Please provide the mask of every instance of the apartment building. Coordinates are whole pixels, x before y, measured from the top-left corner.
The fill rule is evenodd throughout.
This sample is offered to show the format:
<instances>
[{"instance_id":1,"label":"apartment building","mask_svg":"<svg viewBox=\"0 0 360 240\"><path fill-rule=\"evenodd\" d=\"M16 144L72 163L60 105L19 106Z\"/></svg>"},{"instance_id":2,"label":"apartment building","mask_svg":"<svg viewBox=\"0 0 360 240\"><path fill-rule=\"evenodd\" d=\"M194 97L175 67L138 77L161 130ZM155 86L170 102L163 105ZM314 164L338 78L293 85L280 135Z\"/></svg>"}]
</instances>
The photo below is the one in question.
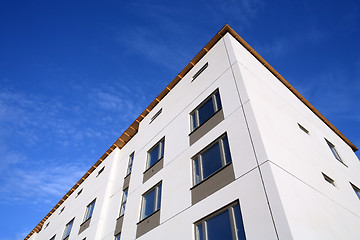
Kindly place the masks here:
<instances>
[{"instance_id":1,"label":"apartment building","mask_svg":"<svg viewBox=\"0 0 360 240\"><path fill-rule=\"evenodd\" d=\"M104 154L66 194L25 239L38 240L94 240L130 239L215 240L330 239L360 239L360 163L354 152L358 149L323 116L229 26L225 25L179 74L170 83Z\"/></svg>"}]
</instances>

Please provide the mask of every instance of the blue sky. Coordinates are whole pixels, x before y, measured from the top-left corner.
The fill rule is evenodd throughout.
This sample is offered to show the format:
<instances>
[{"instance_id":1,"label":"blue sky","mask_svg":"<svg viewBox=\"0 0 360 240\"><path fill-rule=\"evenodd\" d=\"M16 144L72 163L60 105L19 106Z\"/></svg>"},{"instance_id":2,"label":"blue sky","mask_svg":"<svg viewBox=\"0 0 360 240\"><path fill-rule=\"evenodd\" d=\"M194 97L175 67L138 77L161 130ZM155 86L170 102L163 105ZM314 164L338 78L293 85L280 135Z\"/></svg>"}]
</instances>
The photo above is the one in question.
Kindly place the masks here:
<instances>
[{"instance_id":1,"label":"blue sky","mask_svg":"<svg viewBox=\"0 0 360 240\"><path fill-rule=\"evenodd\" d=\"M0 216L0 240L23 239L119 136L213 36L226 22L237 32L346 136L358 147L360 146L360 110L359 106L360 78L360 1L284 1L272 0L218 1L214 0L200 1L109 1L12 1L1 1L0 12Z\"/></svg>"}]
</instances>

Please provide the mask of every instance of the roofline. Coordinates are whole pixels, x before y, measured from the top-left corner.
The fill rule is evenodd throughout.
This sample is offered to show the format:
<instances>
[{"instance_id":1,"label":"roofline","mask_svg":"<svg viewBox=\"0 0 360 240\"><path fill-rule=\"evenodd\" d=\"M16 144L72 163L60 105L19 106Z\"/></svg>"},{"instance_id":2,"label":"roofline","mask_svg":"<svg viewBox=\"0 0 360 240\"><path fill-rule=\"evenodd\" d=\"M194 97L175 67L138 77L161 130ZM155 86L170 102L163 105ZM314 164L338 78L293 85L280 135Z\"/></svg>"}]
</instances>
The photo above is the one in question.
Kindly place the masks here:
<instances>
[{"instance_id":1,"label":"roofline","mask_svg":"<svg viewBox=\"0 0 360 240\"><path fill-rule=\"evenodd\" d=\"M226 23L223 27L200 51L166 87L148 106L111 146L100 158L80 179L63 197L52 209L24 239L25 240L29 239L32 234L41 230L44 223L57 209L82 183L105 159L116 147L122 149L131 138L138 132L139 124L148 114L176 85L210 50L226 33L230 34L244 47L261 63L278 79L301 101L348 145L349 145L354 152L359 149L349 140L331 123L307 100L267 62L238 34Z\"/></svg>"}]
</instances>

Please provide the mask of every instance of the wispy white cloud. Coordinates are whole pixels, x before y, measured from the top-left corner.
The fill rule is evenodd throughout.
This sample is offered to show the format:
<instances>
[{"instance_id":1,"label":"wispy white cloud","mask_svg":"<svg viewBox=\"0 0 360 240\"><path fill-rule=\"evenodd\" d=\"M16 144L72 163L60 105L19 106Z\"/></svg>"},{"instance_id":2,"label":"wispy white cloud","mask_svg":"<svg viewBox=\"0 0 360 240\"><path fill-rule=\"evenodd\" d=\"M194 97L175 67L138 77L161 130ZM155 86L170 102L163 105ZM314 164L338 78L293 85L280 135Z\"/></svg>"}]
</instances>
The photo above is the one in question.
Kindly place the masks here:
<instances>
[{"instance_id":1,"label":"wispy white cloud","mask_svg":"<svg viewBox=\"0 0 360 240\"><path fill-rule=\"evenodd\" d=\"M46 201L54 203L54 200L58 199L59 200L83 174L87 166L85 164L56 162L48 162L48 164L42 164L37 166L34 162L30 168L14 168L4 173L1 177L2 184L0 186L0 203L11 203L32 200L27 203L38 204L44 204Z\"/></svg>"},{"instance_id":2,"label":"wispy white cloud","mask_svg":"<svg viewBox=\"0 0 360 240\"><path fill-rule=\"evenodd\" d=\"M0 202L11 204L15 202L28 202L34 204L47 201L54 203L62 197L69 189L102 154L101 150L95 151L100 139L104 142L105 147L99 148L105 151L116 139L127 126L140 114L139 99L143 101L141 96L137 99L129 96L132 91L118 86L110 88L101 86L82 95L80 100L75 104L46 96L38 96L19 92L9 89L0 89ZM88 146L95 144L87 153L80 150L85 148L84 142ZM82 153L74 156L74 152ZM25 150L31 148L31 153ZM94 137L98 141L93 141Z\"/></svg>"}]
</instances>

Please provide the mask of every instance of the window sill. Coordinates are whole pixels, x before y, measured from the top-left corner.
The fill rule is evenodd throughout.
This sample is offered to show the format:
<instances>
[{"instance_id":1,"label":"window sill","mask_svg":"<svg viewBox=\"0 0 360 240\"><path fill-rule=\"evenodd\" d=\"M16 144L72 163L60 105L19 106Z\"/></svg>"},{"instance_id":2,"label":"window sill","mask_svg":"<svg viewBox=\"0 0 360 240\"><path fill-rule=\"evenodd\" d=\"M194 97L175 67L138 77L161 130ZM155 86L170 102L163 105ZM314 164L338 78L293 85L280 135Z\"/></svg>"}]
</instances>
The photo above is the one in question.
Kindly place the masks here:
<instances>
[{"instance_id":1,"label":"window sill","mask_svg":"<svg viewBox=\"0 0 360 240\"><path fill-rule=\"evenodd\" d=\"M163 157L158 160L153 164L146 169L143 173L144 174L147 172L154 166L163 159Z\"/></svg>"},{"instance_id":2,"label":"window sill","mask_svg":"<svg viewBox=\"0 0 360 240\"><path fill-rule=\"evenodd\" d=\"M124 179L131 175L131 172L127 174L124 178Z\"/></svg>"},{"instance_id":3,"label":"window sill","mask_svg":"<svg viewBox=\"0 0 360 240\"><path fill-rule=\"evenodd\" d=\"M224 166L213 173L206 178L204 179L200 182L196 184L192 187L189 189L191 190L195 188L205 182L218 173L232 164L232 162L229 163L225 165Z\"/></svg>"},{"instance_id":4,"label":"window sill","mask_svg":"<svg viewBox=\"0 0 360 240\"><path fill-rule=\"evenodd\" d=\"M222 108L218 110L211 115L207 120L197 127L190 132L188 136L192 135L197 130L206 123L215 115L222 110Z\"/></svg>"},{"instance_id":5,"label":"window sill","mask_svg":"<svg viewBox=\"0 0 360 240\"><path fill-rule=\"evenodd\" d=\"M161 210L159 209L155 211L151 214L138 222L137 225L138 225L150 218L150 217L154 215Z\"/></svg>"},{"instance_id":6,"label":"window sill","mask_svg":"<svg viewBox=\"0 0 360 240\"><path fill-rule=\"evenodd\" d=\"M85 224L92 219L90 218L92 217L89 218L79 225L81 226Z\"/></svg>"}]
</instances>

